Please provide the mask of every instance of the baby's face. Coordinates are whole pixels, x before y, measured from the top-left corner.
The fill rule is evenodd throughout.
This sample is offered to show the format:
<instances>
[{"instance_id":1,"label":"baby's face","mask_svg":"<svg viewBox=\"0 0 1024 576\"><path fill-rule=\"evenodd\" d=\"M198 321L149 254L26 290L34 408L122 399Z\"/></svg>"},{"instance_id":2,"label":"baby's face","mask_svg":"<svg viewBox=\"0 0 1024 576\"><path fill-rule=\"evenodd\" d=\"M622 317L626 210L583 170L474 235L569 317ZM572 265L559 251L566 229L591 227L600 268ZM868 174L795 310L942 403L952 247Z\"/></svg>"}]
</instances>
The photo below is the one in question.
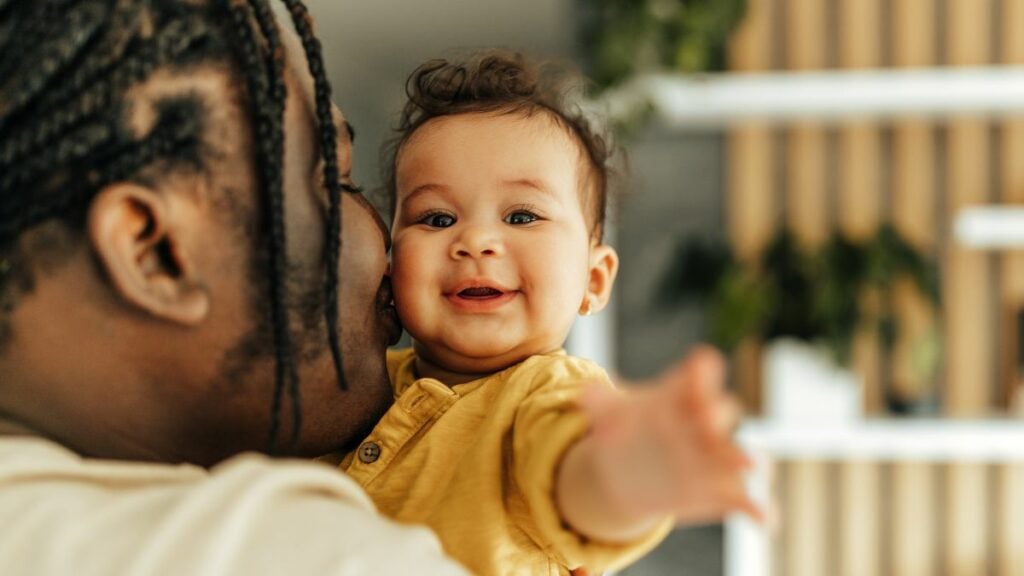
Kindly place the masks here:
<instances>
[{"instance_id":1,"label":"baby's face","mask_svg":"<svg viewBox=\"0 0 1024 576\"><path fill-rule=\"evenodd\" d=\"M581 150L572 138L547 115L471 113L438 118L423 124L403 146L398 156L396 170L397 199L393 232L392 273L396 306L405 327L416 340L419 352L446 369L466 373L493 372L536 354L560 348L591 287L593 246L580 195Z\"/></svg>"}]
</instances>

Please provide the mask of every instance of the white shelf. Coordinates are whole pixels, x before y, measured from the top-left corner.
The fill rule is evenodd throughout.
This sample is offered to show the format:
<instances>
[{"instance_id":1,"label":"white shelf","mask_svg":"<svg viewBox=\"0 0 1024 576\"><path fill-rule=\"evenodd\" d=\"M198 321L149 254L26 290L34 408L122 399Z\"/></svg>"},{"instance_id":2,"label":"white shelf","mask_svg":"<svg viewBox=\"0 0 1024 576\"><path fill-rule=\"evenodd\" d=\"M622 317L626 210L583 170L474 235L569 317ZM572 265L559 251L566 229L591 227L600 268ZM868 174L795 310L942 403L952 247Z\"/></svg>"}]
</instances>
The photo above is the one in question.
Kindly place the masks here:
<instances>
[{"instance_id":1,"label":"white shelf","mask_svg":"<svg viewBox=\"0 0 1024 576\"><path fill-rule=\"evenodd\" d=\"M832 426L784 425L762 422L750 423L742 427L738 434L738 441L751 452L772 458L797 459L963 462L1024 462L1024 420L942 420L888 419Z\"/></svg>"},{"instance_id":2,"label":"white shelf","mask_svg":"<svg viewBox=\"0 0 1024 576\"><path fill-rule=\"evenodd\" d=\"M754 500L767 507L773 504L770 465L773 460L811 460L897 462L920 461L939 463L984 463L999 464L1024 462L1024 420L907 420L885 419L830 426L786 425L765 421L747 422L737 433L738 442L750 452L756 465L747 478L747 491ZM743 516L735 515L726 521L724 567L726 576L769 576L771 563L772 536L768 530Z\"/></svg>"},{"instance_id":3,"label":"white shelf","mask_svg":"<svg viewBox=\"0 0 1024 576\"><path fill-rule=\"evenodd\" d=\"M968 208L959 212L954 222L954 235L958 243L965 247L977 249L1001 249L1024 248L1024 207L1001 205L1003 206L983 206Z\"/></svg>"},{"instance_id":4,"label":"white shelf","mask_svg":"<svg viewBox=\"0 0 1024 576\"><path fill-rule=\"evenodd\" d=\"M781 122L801 120L832 121L871 119L944 118L957 115L992 116L1024 115L1024 66L995 66L966 68L879 69L875 70L765 73L730 73L688 76L664 74L643 75L606 94L601 101L611 117L626 117L639 106L649 101L668 126L687 129L720 128L736 123L755 121Z\"/></svg>"}]
</instances>

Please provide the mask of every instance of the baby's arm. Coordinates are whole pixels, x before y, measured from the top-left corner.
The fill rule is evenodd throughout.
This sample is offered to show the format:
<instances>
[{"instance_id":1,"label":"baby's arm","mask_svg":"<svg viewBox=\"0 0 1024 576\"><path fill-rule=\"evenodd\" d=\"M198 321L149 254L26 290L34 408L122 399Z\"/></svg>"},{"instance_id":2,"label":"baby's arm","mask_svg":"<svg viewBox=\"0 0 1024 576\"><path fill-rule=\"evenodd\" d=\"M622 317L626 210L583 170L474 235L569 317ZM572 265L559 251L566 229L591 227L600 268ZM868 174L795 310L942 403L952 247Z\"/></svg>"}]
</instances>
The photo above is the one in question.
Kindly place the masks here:
<instances>
[{"instance_id":1,"label":"baby's arm","mask_svg":"<svg viewBox=\"0 0 1024 576\"><path fill-rule=\"evenodd\" d=\"M649 386L621 393L594 386L581 401L591 423L590 431L564 454L556 483L556 503L565 521L582 535L605 542L625 542L642 536L670 515L683 524L712 521L738 510L760 521L764 513L746 496L741 474L750 462L729 436L741 413L735 400L723 390L724 363L717 351L700 348Z\"/></svg>"}]
</instances>

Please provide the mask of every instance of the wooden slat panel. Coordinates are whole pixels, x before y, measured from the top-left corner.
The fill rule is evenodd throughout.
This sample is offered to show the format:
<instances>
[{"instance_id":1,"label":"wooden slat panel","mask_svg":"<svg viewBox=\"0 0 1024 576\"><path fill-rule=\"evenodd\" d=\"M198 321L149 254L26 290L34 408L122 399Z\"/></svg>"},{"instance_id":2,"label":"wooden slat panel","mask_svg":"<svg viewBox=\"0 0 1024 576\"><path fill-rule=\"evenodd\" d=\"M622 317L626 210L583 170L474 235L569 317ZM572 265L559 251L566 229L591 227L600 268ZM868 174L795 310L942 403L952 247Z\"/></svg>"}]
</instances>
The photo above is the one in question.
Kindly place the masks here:
<instances>
[{"instance_id":1,"label":"wooden slat panel","mask_svg":"<svg viewBox=\"0 0 1024 576\"><path fill-rule=\"evenodd\" d=\"M839 133L839 224L844 234L857 239L867 238L874 234L880 222L882 198L881 177L880 135L877 125L867 122L844 124Z\"/></svg>"},{"instance_id":2,"label":"wooden slat panel","mask_svg":"<svg viewBox=\"0 0 1024 576\"><path fill-rule=\"evenodd\" d=\"M998 399L1001 408L1009 408L1022 378L1018 368L1024 360L1018 357L1017 352L1020 348L1017 331L1017 315L1024 311L1024 250L1005 251L1001 256L1000 316L1002 340L1001 351L1002 370ZM1003 121L1000 138L1001 170L1001 183L1000 198L1002 202L1009 204L1024 205L1024 155L1024 119Z\"/></svg>"},{"instance_id":3,"label":"wooden slat panel","mask_svg":"<svg viewBox=\"0 0 1024 576\"><path fill-rule=\"evenodd\" d=\"M990 64L992 59L991 48L992 31L990 25L995 0L946 0L948 35L946 39L949 65L960 66L984 65Z\"/></svg>"},{"instance_id":4,"label":"wooden slat panel","mask_svg":"<svg viewBox=\"0 0 1024 576\"><path fill-rule=\"evenodd\" d=\"M986 496L988 487L987 470L983 464L951 464L947 471L948 507L947 531L944 548L946 569L949 576L985 576L989 575L988 540L989 536L987 511L988 505Z\"/></svg>"},{"instance_id":5,"label":"wooden slat panel","mask_svg":"<svg viewBox=\"0 0 1024 576\"><path fill-rule=\"evenodd\" d=\"M786 0L785 5L786 35L785 42L786 61L787 67L796 70L819 69L824 68L826 64L827 32L828 28L826 20L826 0Z\"/></svg>"},{"instance_id":6,"label":"wooden slat panel","mask_svg":"<svg viewBox=\"0 0 1024 576\"><path fill-rule=\"evenodd\" d=\"M777 225L778 201L773 179L773 151L771 130L766 126L753 124L731 130L728 137L727 200L726 220L730 242L740 258L750 261L757 257L769 241ZM730 50L730 68L739 71L769 70L771 66L772 23L773 23L771 0L749 0L746 16L731 39ZM735 355L735 376L745 408L751 413L759 413L762 407L760 342L748 341L741 344Z\"/></svg>"},{"instance_id":7,"label":"wooden slat panel","mask_svg":"<svg viewBox=\"0 0 1024 576\"><path fill-rule=\"evenodd\" d=\"M987 412L995 371L991 358L993 328L989 312L990 269L987 253L966 250L952 242L947 249L944 274L947 346L945 410L952 416L981 416ZM986 470L982 465L954 464L948 470L949 510L944 550L947 570L951 576L981 576L988 573L988 531ZM990 160L988 125L983 120L957 119L950 123L948 138L948 218L954 217L964 206L987 203ZM982 65L991 62L991 16L992 0L975 0L970 2L956 1L947 3L948 39L948 58L951 65Z\"/></svg>"},{"instance_id":8,"label":"wooden slat panel","mask_svg":"<svg viewBox=\"0 0 1024 576\"><path fill-rule=\"evenodd\" d=\"M743 19L732 34L729 41L729 65L730 69L741 71L769 70L772 66L771 58L772 50L773 26L774 21L772 0L747 0L747 8Z\"/></svg>"},{"instance_id":9,"label":"wooden slat panel","mask_svg":"<svg viewBox=\"0 0 1024 576\"><path fill-rule=\"evenodd\" d=\"M877 125L870 122L856 122L841 126L839 136L839 157L838 224L845 235L857 239L864 239L874 234L880 224L882 199L881 174L881 139ZM840 576L877 576L880 572L879 467L872 462L849 462L841 465L840 530L838 565ZM839 0L839 65L843 68L871 68L880 66L882 20L880 0ZM882 411L881 373L882 353L877 330L870 325L859 328L852 344L853 369L863 378L865 411L874 415ZM878 293L862 294L866 305L878 304Z\"/></svg>"},{"instance_id":10,"label":"wooden slat panel","mask_svg":"<svg viewBox=\"0 0 1024 576\"><path fill-rule=\"evenodd\" d=\"M739 396L745 411L749 415L759 414L763 411L764 401L762 378L762 343L754 339L746 339L739 344L733 356L734 365L733 369L735 382L737 387L736 392Z\"/></svg>"},{"instance_id":11,"label":"wooden slat panel","mask_svg":"<svg viewBox=\"0 0 1024 576\"><path fill-rule=\"evenodd\" d=\"M925 254L933 253L936 240L936 203L938 194L935 178L936 155L933 130L930 124L920 121L902 121L895 125L893 137L893 155L891 179L893 224L909 241ZM920 400L930 395L936 386L933 374L923 370L916 358L927 337L933 330L935 319L925 301L915 290L910 281L898 283L892 294L892 304L900 328L892 354L891 393L909 400ZM891 3L893 60L896 67L918 67L934 65L937 61L935 0L895 0Z\"/></svg>"},{"instance_id":12,"label":"wooden slat panel","mask_svg":"<svg viewBox=\"0 0 1024 576\"><path fill-rule=\"evenodd\" d=\"M990 268L987 253L965 249L951 242L948 250L943 274L946 317L946 411L953 416L978 416L986 414L995 373L990 357L993 349L993 329L989 307ZM988 202L989 162L990 158L988 124L980 119L957 119L950 122L948 141L948 215L951 220L964 207ZM970 2L948 2L948 50L950 63L956 65L982 65L990 60L990 32L989 28L991 0L979 0Z\"/></svg>"},{"instance_id":13,"label":"wooden slat panel","mask_svg":"<svg viewBox=\"0 0 1024 576\"><path fill-rule=\"evenodd\" d=\"M808 247L822 245L830 232L830 223L828 215L826 168L826 135L823 129L815 125L801 124L792 128L788 136L786 170L788 177L787 204L787 225L801 244Z\"/></svg>"},{"instance_id":14,"label":"wooden slat panel","mask_svg":"<svg viewBox=\"0 0 1024 576\"><path fill-rule=\"evenodd\" d=\"M787 144L787 224L801 242L810 246L821 244L829 233L826 168L826 137L822 128L813 124L804 123L795 125L790 131ZM787 0L786 5L786 53L787 67L796 70L822 69L825 65L826 36L825 0Z\"/></svg>"},{"instance_id":15,"label":"wooden slat panel","mask_svg":"<svg viewBox=\"0 0 1024 576\"><path fill-rule=\"evenodd\" d=\"M839 57L840 65L844 67L878 67L881 63L882 36L882 19L881 0L839 0Z\"/></svg>"},{"instance_id":16,"label":"wooden slat panel","mask_svg":"<svg viewBox=\"0 0 1024 576\"><path fill-rule=\"evenodd\" d=\"M842 464L840 468L841 474L839 502L840 510L840 537L838 554L839 572L840 576L872 576L880 574L880 535L879 500L880 496L879 467L877 463L853 461Z\"/></svg>"},{"instance_id":17,"label":"wooden slat panel","mask_svg":"<svg viewBox=\"0 0 1024 576\"><path fill-rule=\"evenodd\" d=\"M780 459L774 461L771 468L773 487L771 492L774 499L771 504L778 507L769 512L777 517L774 520L776 526L775 530L770 528L772 552L770 556L768 575L773 576L782 576L786 574L786 556L788 533L786 514L789 495L787 491L791 483L789 479L792 468L788 462Z\"/></svg>"},{"instance_id":18,"label":"wooden slat panel","mask_svg":"<svg viewBox=\"0 0 1024 576\"><path fill-rule=\"evenodd\" d=\"M856 239L865 239L874 234L880 223L882 199L881 174L881 141L879 129L874 122L854 122L841 126L839 136L839 168L838 225L846 236ZM880 66L881 33L882 26L879 0L839 0L839 63L842 68L871 68ZM882 384L881 379L882 351L877 331L872 325L866 324L857 331L852 344L853 370L863 379L865 409L870 415L883 412ZM880 295L873 291L862 295L867 310L879 311Z\"/></svg>"},{"instance_id":19,"label":"wooden slat panel","mask_svg":"<svg viewBox=\"0 0 1024 576\"><path fill-rule=\"evenodd\" d=\"M934 543L935 539L935 484L930 464L918 462L895 463L893 467L892 504L892 524L891 567L887 574L905 576L932 576L936 574Z\"/></svg>"},{"instance_id":20,"label":"wooden slat panel","mask_svg":"<svg viewBox=\"0 0 1024 576\"><path fill-rule=\"evenodd\" d=\"M828 497L827 488L827 464L819 461L800 461L789 464L786 491L788 498L785 508L784 522L787 529L784 552L786 569L784 574L788 576L821 576L828 573L829 538L827 516Z\"/></svg>"},{"instance_id":21,"label":"wooden slat panel","mask_svg":"<svg viewBox=\"0 0 1024 576\"><path fill-rule=\"evenodd\" d=\"M754 260L769 242L777 224L778 204L773 183L773 156L772 137L769 127L761 125L746 125L730 132L728 164L728 206L727 223L730 240L739 257L748 261Z\"/></svg>"},{"instance_id":22,"label":"wooden slat panel","mask_svg":"<svg viewBox=\"0 0 1024 576\"><path fill-rule=\"evenodd\" d=\"M997 510L998 517L997 522L998 534L996 572L997 576L1024 576L1024 464L1014 464L1000 467L997 472L998 491Z\"/></svg>"},{"instance_id":23,"label":"wooden slat panel","mask_svg":"<svg viewBox=\"0 0 1024 576\"><path fill-rule=\"evenodd\" d=\"M999 402L1004 407L1009 406L1018 385L1018 366L1024 359L1017 359L1018 342L1016 316L1024 307L1024 250L1003 252L1002 258L1001 315L1003 342L1001 347L1003 368ZM1001 135L1001 201L1010 204L1024 204L1024 145L1024 120L1018 119L1003 121ZM1002 0L1001 61L1008 64L1024 64L1024 0Z\"/></svg>"},{"instance_id":24,"label":"wooden slat panel","mask_svg":"<svg viewBox=\"0 0 1024 576\"><path fill-rule=\"evenodd\" d=\"M891 0L893 62L896 67L924 67L936 64L937 55L936 48L936 0Z\"/></svg>"}]
</instances>

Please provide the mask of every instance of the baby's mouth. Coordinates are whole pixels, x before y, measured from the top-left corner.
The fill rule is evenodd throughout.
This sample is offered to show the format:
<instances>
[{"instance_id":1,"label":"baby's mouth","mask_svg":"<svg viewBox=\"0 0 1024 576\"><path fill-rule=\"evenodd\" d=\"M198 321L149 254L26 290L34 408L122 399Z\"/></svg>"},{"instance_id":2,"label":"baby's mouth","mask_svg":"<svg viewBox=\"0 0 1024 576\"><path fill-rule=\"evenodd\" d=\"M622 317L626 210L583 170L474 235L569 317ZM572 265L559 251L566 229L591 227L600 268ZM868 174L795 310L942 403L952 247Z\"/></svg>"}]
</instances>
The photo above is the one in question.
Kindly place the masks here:
<instances>
[{"instance_id":1,"label":"baby's mouth","mask_svg":"<svg viewBox=\"0 0 1024 576\"><path fill-rule=\"evenodd\" d=\"M457 294L459 297L469 299L484 299L493 298L501 296L504 292L492 287L472 287L461 290Z\"/></svg>"},{"instance_id":2,"label":"baby's mouth","mask_svg":"<svg viewBox=\"0 0 1024 576\"><path fill-rule=\"evenodd\" d=\"M516 289L509 289L495 282L481 279L467 281L458 286L454 286L445 296L455 309L470 314L487 314L501 309L516 298L520 292Z\"/></svg>"}]
</instances>

